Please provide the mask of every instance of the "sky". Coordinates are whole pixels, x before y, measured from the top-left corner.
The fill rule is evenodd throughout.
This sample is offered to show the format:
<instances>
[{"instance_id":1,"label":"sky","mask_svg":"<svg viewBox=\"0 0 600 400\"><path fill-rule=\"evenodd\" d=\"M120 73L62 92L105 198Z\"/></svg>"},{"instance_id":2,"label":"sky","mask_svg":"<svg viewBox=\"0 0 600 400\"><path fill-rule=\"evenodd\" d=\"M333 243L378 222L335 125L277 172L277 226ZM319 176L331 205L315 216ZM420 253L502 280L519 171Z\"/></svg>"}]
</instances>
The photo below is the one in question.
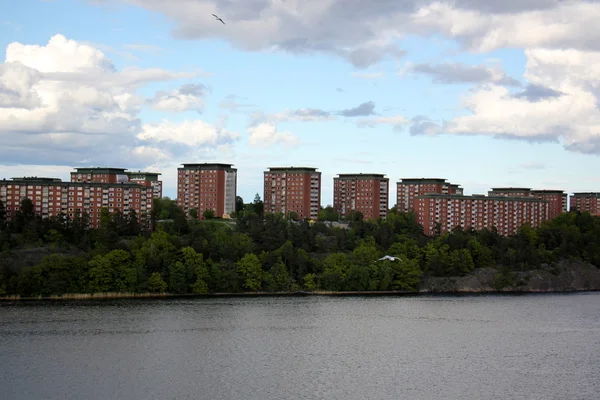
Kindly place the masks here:
<instances>
[{"instance_id":1,"label":"sky","mask_svg":"<svg viewBox=\"0 0 600 400\"><path fill-rule=\"evenodd\" d=\"M434 177L462 185L466 194L486 193L492 187L514 186L575 192L600 191L600 62L600 3L595 1L553 0L368 0L80 0L19 0L0 3L0 114L0 178L42 176L66 179L75 167L104 166L161 172L165 196L176 197L176 169L183 163L217 162L234 164L238 171L238 193L247 203L263 191L263 172L270 167L289 166L315 167L322 172L322 205L332 204L333 177L341 173L379 173L390 178L390 207L395 204L396 182L403 178Z\"/></svg>"}]
</instances>

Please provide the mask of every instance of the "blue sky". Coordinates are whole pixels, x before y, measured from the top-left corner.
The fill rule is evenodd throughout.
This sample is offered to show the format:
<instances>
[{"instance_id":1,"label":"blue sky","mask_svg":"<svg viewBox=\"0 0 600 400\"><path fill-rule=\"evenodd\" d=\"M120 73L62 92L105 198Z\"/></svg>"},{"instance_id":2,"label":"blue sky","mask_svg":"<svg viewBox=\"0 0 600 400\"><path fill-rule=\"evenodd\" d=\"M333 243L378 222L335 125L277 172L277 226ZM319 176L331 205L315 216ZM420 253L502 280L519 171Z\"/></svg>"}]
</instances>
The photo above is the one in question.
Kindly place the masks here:
<instances>
[{"instance_id":1,"label":"blue sky","mask_svg":"<svg viewBox=\"0 0 600 400\"><path fill-rule=\"evenodd\" d=\"M600 75L591 65L600 55L585 35L595 35L598 28L583 29L600 6L582 1L551 7L542 0L529 2L530 11L508 2L504 5L484 0L476 6L467 1L410 4L408 0L391 13L383 0L372 0L369 10L371 23L360 17L359 2L347 1L341 16L336 2L306 1L295 7L293 0L197 1L106 0L24 0L0 5L0 48L7 50L0 66L0 163L0 178L27 175L67 177L73 166L109 166L162 171L165 195L175 196L177 165L186 162L232 162L238 169L238 194L248 201L262 191L262 173L268 166L316 166L323 174L322 205L332 204L332 178L339 173L386 173L395 200L395 182L404 177L441 177L462 185L467 194L487 192L493 186L512 186L599 192L600 113L595 102ZM565 15L581 15L579 26L559 21ZM557 35L549 35L552 22L564 24ZM125 97L137 102L135 107L123 107ZM209 15L214 11L226 21L225 26ZM520 34L514 27L515 22L527 35ZM142 83L131 82L143 75Z\"/></svg>"}]
</instances>

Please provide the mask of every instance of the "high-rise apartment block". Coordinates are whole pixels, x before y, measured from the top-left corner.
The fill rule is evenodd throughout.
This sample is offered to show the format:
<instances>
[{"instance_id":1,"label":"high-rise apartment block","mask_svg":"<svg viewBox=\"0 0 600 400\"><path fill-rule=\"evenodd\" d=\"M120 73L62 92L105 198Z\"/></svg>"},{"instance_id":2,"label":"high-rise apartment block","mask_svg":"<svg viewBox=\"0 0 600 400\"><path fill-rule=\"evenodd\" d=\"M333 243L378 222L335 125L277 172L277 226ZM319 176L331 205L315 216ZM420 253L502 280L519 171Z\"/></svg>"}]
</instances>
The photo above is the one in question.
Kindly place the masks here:
<instances>
[{"instance_id":1,"label":"high-rise apartment block","mask_svg":"<svg viewBox=\"0 0 600 400\"><path fill-rule=\"evenodd\" d=\"M191 209L197 210L199 218L203 218L203 213L207 210L212 210L217 218L228 218L235 210L237 191L237 169L233 168L232 164L212 163L190 163L178 168L177 204L187 215Z\"/></svg>"},{"instance_id":2,"label":"high-rise apartment block","mask_svg":"<svg viewBox=\"0 0 600 400\"><path fill-rule=\"evenodd\" d=\"M361 212L365 219L387 218L388 208L389 179L382 174L339 174L334 179L334 193L333 206L341 216L346 216L352 212Z\"/></svg>"},{"instance_id":3,"label":"high-rise apartment block","mask_svg":"<svg viewBox=\"0 0 600 400\"><path fill-rule=\"evenodd\" d=\"M570 198L570 210L577 210L583 212L588 212L593 215L600 216L600 193L596 192L579 192L573 194Z\"/></svg>"},{"instance_id":4,"label":"high-rise apartment block","mask_svg":"<svg viewBox=\"0 0 600 400\"><path fill-rule=\"evenodd\" d=\"M139 171L135 172L129 171L123 168L101 167L93 167L91 168L76 168L76 171L71 172L71 182L88 182L111 183L123 183L130 182L153 188L153 193L155 198L162 198L162 181L158 179L160 173L150 172L143 172Z\"/></svg>"},{"instance_id":5,"label":"high-rise apartment block","mask_svg":"<svg viewBox=\"0 0 600 400\"><path fill-rule=\"evenodd\" d=\"M271 167L268 171L264 171L264 211L272 213L282 213L286 216L293 212L301 219L309 219L316 220L320 211L321 191L321 172L316 171L316 168L302 167Z\"/></svg>"},{"instance_id":6,"label":"high-rise apartment block","mask_svg":"<svg viewBox=\"0 0 600 400\"><path fill-rule=\"evenodd\" d=\"M414 211L416 206L415 197L430 194L452 194L463 195L463 188L459 185L446 182L446 179L434 178L404 178L399 182L397 182L397 202L396 207L398 212L405 212Z\"/></svg>"},{"instance_id":7,"label":"high-rise apartment block","mask_svg":"<svg viewBox=\"0 0 600 400\"><path fill-rule=\"evenodd\" d=\"M130 182L137 183L144 186L153 187L153 193L155 198L162 198L162 182L159 178L160 173L149 172L135 171L128 171L127 174Z\"/></svg>"},{"instance_id":8,"label":"high-rise apartment block","mask_svg":"<svg viewBox=\"0 0 600 400\"><path fill-rule=\"evenodd\" d=\"M532 196L528 197L490 196L477 195L471 196L432 194L417 196L417 220L423 227L425 235L434 235L439 227L439 233L444 233L450 231L458 226L465 228L471 227L477 230L495 227L500 235L512 235L526 222L535 228L548 218L549 201Z\"/></svg>"},{"instance_id":9,"label":"high-rise apartment block","mask_svg":"<svg viewBox=\"0 0 600 400\"><path fill-rule=\"evenodd\" d=\"M130 210L134 210L142 223L149 222L153 204L153 188L135 183L123 182L64 182L56 178L25 177L0 181L0 200L5 204L8 221L12 220L23 199L27 198L32 201L35 213L43 218L64 214L72 218L78 211L82 214L87 214L89 218L89 227L94 228L100 227L100 217L102 208L106 208L112 213L118 211L127 216Z\"/></svg>"},{"instance_id":10,"label":"high-rise apartment block","mask_svg":"<svg viewBox=\"0 0 600 400\"><path fill-rule=\"evenodd\" d=\"M562 213L567 211L567 194L562 190L533 190L529 188L520 188L508 187L506 188L493 188L488 193L489 196L520 197L532 197L548 201L548 212L547 219L552 220Z\"/></svg>"}]
</instances>

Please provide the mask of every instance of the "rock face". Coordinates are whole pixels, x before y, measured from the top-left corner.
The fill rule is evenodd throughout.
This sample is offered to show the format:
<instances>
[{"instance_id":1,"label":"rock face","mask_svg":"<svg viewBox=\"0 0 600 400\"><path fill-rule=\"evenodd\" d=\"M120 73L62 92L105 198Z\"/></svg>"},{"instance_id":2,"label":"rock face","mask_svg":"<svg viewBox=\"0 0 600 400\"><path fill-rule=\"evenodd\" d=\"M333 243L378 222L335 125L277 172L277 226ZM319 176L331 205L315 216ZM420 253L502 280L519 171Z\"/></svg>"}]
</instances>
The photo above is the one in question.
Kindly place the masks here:
<instances>
[{"instance_id":1,"label":"rock face","mask_svg":"<svg viewBox=\"0 0 600 400\"><path fill-rule=\"evenodd\" d=\"M560 292L594 290L600 290L600 269L593 265L580 261L562 261L552 265L543 265L538 269L520 272L508 272L493 268L478 268L471 275L460 277L435 277L427 278L421 286L421 291L425 292L442 293L461 292L465 293L504 292Z\"/></svg>"}]
</instances>

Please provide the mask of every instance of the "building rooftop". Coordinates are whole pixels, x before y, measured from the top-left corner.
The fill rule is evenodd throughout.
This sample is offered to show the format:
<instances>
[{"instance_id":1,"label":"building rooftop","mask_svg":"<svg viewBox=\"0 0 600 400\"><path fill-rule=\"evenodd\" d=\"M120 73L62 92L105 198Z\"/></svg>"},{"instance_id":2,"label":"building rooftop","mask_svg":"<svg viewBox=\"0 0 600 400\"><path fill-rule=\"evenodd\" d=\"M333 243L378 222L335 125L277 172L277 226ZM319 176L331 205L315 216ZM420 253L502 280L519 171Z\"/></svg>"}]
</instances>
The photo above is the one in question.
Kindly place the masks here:
<instances>
[{"instance_id":1,"label":"building rooftop","mask_svg":"<svg viewBox=\"0 0 600 400\"><path fill-rule=\"evenodd\" d=\"M54 182L61 182L63 181L59 178L43 177L39 177L33 176L31 177L16 177L10 178L14 181L35 181Z\"/></svg>"},{"instance_id":2,"label":"building rooftop","mask_svg":"<svg viewBox=\"0 0 600 400\"><path fill-rule=\"evenodd\" d=\"M352 174L350 173L346 173L344 174L338 174L337 178L343 179L348 178L359 178L370 179L368 178L375 179L386 179L385 174L369 173L356 173Z\"/></svg>"},{"instance_id":3,"label":"building rooftop","mask_svg":"<svg viewBox=\"0 0 600 400\"><path fill-rule=\"evenodd\" d=\"M134 171L127 171L127 174L130 175L148 175L155 176L162 175L162 173L156 172L135 171Z\"/></svg>"},{"instance_id":4,"label":"building rooftop","mask_svg":"<svg viewBox=\"0 0 600 400\"><path fill-rule=\"evenodd\" d=\"M23 177L19 178L13 178L9 181L4 180L5 182L9 182L15 184L38 184L41 186L45 185L69 187L69 186L80 187L88 187L92 186L97 187L124 187L128 188L153 189L149 186L143 186L133 182L116 183L96 182L91 181L85 182L77 182L63 181L58 178L30 177Z\"/></svg>"},{"instance_id":5,"label":"building rooftop","mask_svg":"<svg viewBox=\"0 0 600 400\"><path fill-rule=\"evenodd\" d=\"M577 192L572 194L573 197L600 197L600 192Z\"/></svg>"},{"instance_id":6,"label":"building rooftop","mask_svg":"<svg viewBox=\"0 0 600 400\"><path fill-rule=\"evenodd\" d=\"M531 191L531 188L513 187L501 187L497 188L493 188L490 190L500 192L505 191L509 192L520 191L524 191L526 192Z\"/></svg>"},{"instance_id":7,"label":"building rooftop","mask_svg":"<svg viewBox=\"0 0 600 400\"><path fill-rule=\"evenodd\" d=\"M545 189L541 189L539 190L532 190L533 193L537 193L560 194L565 194L564 190L559 190Z\"/></svg>"},{"instance_id":8,"label":"building rooftop","mask_svg":"<svg viewBox=\"0 0 600 400\"><path fill-rule=\"evenodd\" d=\"M402 181L397 183L441 183L439 184L447 183L446 180L448 179L438 178L400 178L401 180Z\"/></svg>"},{"instance_id":9,"label":"building rooftop","mask_svg":"<svg viewBox=\"0 0 600 400\"><path fill-rule=\"evenodd\" d=\"M88 172L119 172L123 173L127 170L125 169L127 168L104 167L77 167L75 168L78 174L84 171Z\"/></svg>"},{"instance_id":10,"label":"building rooftop","mask_svg":"<svg viewBox=\"0 0 600 400\"><path fill-rule=\"evenodd\" d=\"M498 196L493 196L475 195L469 196L449 194L426 194L415 197L418 198L431 198L448 199L469 200L473 199L495 201L515 201L538 202L549 202L546 200L544 200L533 197L520 197Z\"/></svg>"},{"instance_id":11,"label":"building rooftop","mask_svg":"<svg viewBox=\"0 0 600 400\"><path fill-rule=\"evenodd\" d=\"M269 167L269 170L264 172L317 172L317 168L309 167L298 167L291 166L287 167Z\"/></svg>"},{"instance_id":12,"label":"building rooftop","mask_svg":"<svg viewBox=\"0 0 600 400\"><path fill-rule=\"evenodd\" d=\"M208 169L232 169L233 165L234 164L222 163L183 163L183 169L187 168Z\"/></svg>"}]
</instances>

